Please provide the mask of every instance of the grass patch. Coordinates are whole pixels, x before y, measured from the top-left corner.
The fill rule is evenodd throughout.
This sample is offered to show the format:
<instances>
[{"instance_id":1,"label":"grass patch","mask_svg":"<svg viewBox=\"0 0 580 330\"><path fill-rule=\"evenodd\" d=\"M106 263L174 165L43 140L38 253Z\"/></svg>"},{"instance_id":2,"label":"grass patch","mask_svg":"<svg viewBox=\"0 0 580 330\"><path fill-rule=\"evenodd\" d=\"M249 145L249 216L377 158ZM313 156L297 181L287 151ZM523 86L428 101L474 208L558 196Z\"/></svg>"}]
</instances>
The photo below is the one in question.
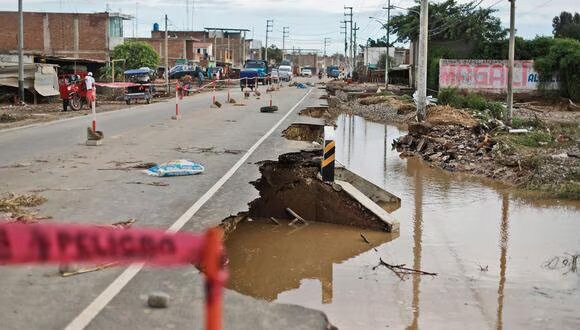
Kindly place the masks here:
<instances>
[{"instance_id":1,"label":"grass patch","mask_svg":"<svg viewBox=\"0 0 580 330\"><path fill-rule=\"evenodd\" d=\"M576 178L568 178L569 180L562 181L557 183L535 184L531 184L527 185L526 189L534 190L544 194L547 196L552 197L567 199L580 199L580 180L576 172Z\"/></svg>"},{"instance_id":2,"label":"grass patch","mask_svg":"<svg viewBox=\"0 0 580 330\"><path fill-rule=\"evenodd\" d=\"M401 96L400 99L405 102L410 103L414 103L414 100L412 96L405 94Z\"/></svg>"},{"instance_id":3,"label":"grass patch","mask_svg":"<svg viewBox=\"0 0 580 330\"><path fill-rule=\"evenodd\" d=\"M528 133L520 134L512 134L507 137L513 144L517 145L537 148L538 147L544 147L551 146L554 141L552 134L550 132L541 130L533 131Z\"/></svg>"},{"instance_id":4,"label":"grass patch","mask_svg":"<svg viewBox=\"0 0 580 330\"><path fill-rule=\"evenodd\" d=\"M480 95L473 93L468 93L464 95L460 94L458 90L454 88L446 88L440 90L438 96L439 104L446 105L446 104L456 108L465 108L478 111L480 113L475 113L479 119L485 119L491 117L500 119L503 117L504 107L500 102L489 101Z\"/></svg>"},{"instance_id":5,"label":"grass patch","mask_svg":"<svg viewBox=\"0 0 580 330\"><path fill-rule=\"evenodd\" d=\"M512 127L517 129L518 128L545 128L544 124L540 119L536 118L525 118L517 116L512 117Z\"/></svg>"}]
</instances>

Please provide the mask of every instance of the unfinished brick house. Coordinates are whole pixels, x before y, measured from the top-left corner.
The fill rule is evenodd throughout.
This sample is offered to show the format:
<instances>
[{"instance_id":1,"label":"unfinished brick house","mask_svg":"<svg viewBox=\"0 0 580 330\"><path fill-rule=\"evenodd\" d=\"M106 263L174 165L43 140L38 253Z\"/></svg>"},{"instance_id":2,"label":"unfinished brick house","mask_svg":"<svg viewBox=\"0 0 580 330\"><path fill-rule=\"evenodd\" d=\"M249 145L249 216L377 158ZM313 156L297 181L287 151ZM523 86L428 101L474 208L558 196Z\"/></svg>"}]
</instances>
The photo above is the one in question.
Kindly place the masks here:
<instances>
[{"instance_id":1,"label":"unfinished brick house","mask_svg":"<svg viewBox=\"0 0 580 330\"><path fill-rule=\"evenodd\" d=\"M131 19L128 15L107 12L101 13L56 13L24 12L24 54L33 56L37 59L66 59L87 60L95 62L105 62L109 60L110 52L116 45L123 43L123 21ZM3 27L0 31L0 55L17 54L18 44L18 12L0 11L0 21L3 22Z\"/></svg>"},{"instance_id":2,"label":"unfinished brick house","mask_svg":"<svg viewBox=\"0 0 580 330\"><path fill-rule=\"evenodd\" d=\"M210 60L225 65L230 65L234 67L241 67L247 58L248 60L251 46L251 40L244 37L249 30L239 29L205 28L205 31L168 31L168 58L170 67L174 65L177 59L185 59L200 62L204 60ZM127 38L127 40L133 40L147 42L155 49L161 58L161 64L165 61L164 47L165 37L165 31L159 29L155 25L150 38Z\"/></svg>"}]
</instances>

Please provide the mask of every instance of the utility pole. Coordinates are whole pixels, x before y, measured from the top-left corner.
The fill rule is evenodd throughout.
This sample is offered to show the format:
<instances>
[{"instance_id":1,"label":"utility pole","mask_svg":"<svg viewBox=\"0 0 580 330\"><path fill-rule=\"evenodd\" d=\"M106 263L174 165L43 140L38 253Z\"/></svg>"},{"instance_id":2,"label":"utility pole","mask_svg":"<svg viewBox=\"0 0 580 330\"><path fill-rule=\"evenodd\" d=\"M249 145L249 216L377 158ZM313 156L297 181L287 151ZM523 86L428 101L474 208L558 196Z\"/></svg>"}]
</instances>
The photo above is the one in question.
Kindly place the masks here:
<instances>
[{"instance_id":1,"label":"utility pole","mask_svg":"<svg viewBox=\"0 0 580 330\"><path fill-rule=\"evenodd\" d=\"M283 27L283 36L282 53L282 60L286 59L285 58L285 44L286 38L289 38L289 27Z\"/></svg>"},{"instance_id":2,"label":"utility pole","mask_svg":"<svg viewBox=\"0 0 580 330\"><path fill-rule=\"evenodd\" d=\"M508 62L508 70L507 93L507 109L506 120L508 125L511 125L512 116L513 100L513 74L514 68L515 46L515 4L516 0L510 0L510 32Z\"/></svg>"},{"instance_id":3,"label":"utility pole","mask_svg":"<svg viewBox=\"0 0 580 330\"><path fill-rule=\"evenodd\" d=\"M348 62L350 67L350 60L348 60L348 57L352 58L353 51L352 47L353 39L353 7L344 6L345 11L346 10L349 10L349 13L345 13L344 15L349 17L349 20L345 22L350 23L350 48L347 57L347 64Z\"/></svg>"},{"instance_id":4,"label":"utility pole","mask_svg":"<svg viewBox=\"0 0 580 330\"><path fill-rule=\"evenodd\" d=\"M324 39L324 57L323 55L324 63L324 68L328 67L327 66L327 47L331 39L332 38L326 37Z\"/></svg>"},{"instance_id":5,"label":"utility pole","mask_svg":"<svg viewBox=\"0 0 580 330\"><path fill-rule=\"evenodd\" d=\"M355 21L353 30L354 32L354 38L353 57L353 71L355 67L356 69L357 47L358 49L357 42L357 32L360 28L361 27L357 27L357 23Z\"/></svg>"},{"instance_id":6,"label":"utility pole","mask_svg":"<svg viewBox=\"0 0 580 330\"><path fill-rule=\"evenodd\" d=\"M385 89L388 90L389 81L390 53L390 18L391 2L392 1L388 0L388 4L387 8L383 7L383 9L387 9L387 14L386 35L386 43L387 41L386 50L385 73Z\"/></svg>"},{"instance_id":7,"label":"utility pole","mask_svg":"<svg viewBox=\"0 0 580 330\"><path fill-rule=\"evenodd\" d=\"M247 58L246 47L246 31L243 31L242 44L242 49L241 62L241 66L243 67Z\"/></svg>"},{"instance_id":8,"label":"utility pole","mask_svg":"<svg viewBox=\"0 0 580 330\"><path fill-rule=\"evenodd\" d=\"M269 32L273 32L273 26L274 20L267 20L266 32L266 36L265 55L265 61L268 62L268 40Z\"/></svg>"},{"instance_id":9,"label":"utility pole","mask_svg":"<svg viewBox=\"0 0 580 330\"><path fill-rule=\"evenodd\" d=\"M348 44L347 37L348 39L347 28L347 21L341 21L340 23L345 25L343 27L341 24L341 30L342 28L341 34L345 34L344 49L345 63L348 64L348 54L347 56L348 48Z\"/></svg>"},{"instance_id":10,"label":"utility pole","mask_svg":"<svg viewBox=\"0 0 580 330\"><path fill-rule=\"evenodd\" d=\"M169 82L169 66L168 45L168 18L166 14L165 17L165 42L164 49L165 61L166 81L166 91L167 95L170 95Z\"/></svg>"},{"instance_id":11,"label":"utility pole","mask_svg":"<svg viewBox=\"0 0 580 330\"><path fill-rule=\"evenodd\" d=\"M418 64L417 87L418 100L417 101L417 119L420 123L425 119L426 113L426 96L427 88L426 84L427 80L427 63L428 41L428 0L421 0L420 9L420 29L418 53Z\"/></svg>"},{"instance_id":12,"label":"utility pole","mask_svg":"<svg viewBox=\"0 0 580 330\"><path fill-rule=\"evenodd\" d=\"M329 43L331 40L331 38L327 37L325 38L324 39L324 55L326 58L327 54L327 47Z\"/></svg>"},{"instance_id":13,"label":"utility pole","mask_svg":"<svg viewBox=\"0 0 580 330\"><path fill-rule=\"evenodd\" d=\"M19 0L18 3L19 20L18 21L18 95L20 103L23 104L24 102L24 74L23 51L24 46L23 11L23 7L22 0Z\"/></svg>"},{"instance_id":14,"label":"utility pole","mask_svg":"<svg viewBox=\"0 0 580 330\"><path fill-rule=\"evenodd\" d=\"M230 39L230 34L228 30L227 35L227 56L225 60L226 63L229 58L231 62L229 63L233 64L232 55L231 56Z\"/></svg>"}]
</instances>

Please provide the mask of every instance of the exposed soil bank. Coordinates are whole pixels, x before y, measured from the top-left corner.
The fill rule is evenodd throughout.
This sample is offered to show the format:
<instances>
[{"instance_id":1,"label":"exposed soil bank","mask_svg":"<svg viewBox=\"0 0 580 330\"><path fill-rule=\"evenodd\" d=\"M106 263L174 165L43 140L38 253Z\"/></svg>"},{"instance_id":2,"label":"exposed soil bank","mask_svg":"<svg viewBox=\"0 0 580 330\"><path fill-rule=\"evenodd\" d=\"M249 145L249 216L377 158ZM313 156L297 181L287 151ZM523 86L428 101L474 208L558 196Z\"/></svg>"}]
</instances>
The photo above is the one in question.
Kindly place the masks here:
<instances>
[{"instance_id":1,"label":"exposed soil bank","mask_svg":"<svg viewBox=\"0 0 580 330\"><path fill-rule=\"evenodd\" d=\"M525 128L528 132L520 134L509 133L509 128L501 121L489 118L488 114L454 108L447 106L432 106L427 109L427 119L425 125L416 125L414 106L409 98L390 95L379 95L349 100L348 94L341 83L328 84L329 94L336 94L329 99L329 111L333 119L342 114L357 115L371 121L408 126L410 132L392 145L404 156L418 156L438 167L450 171L467 173L498 180L517 187L536 191L548 196L576 199L580 198L580 112L563 111L559 108L544 108L528 106L522 106L515 111L513 125L519 128ZM355 86L347 86L351 91Z\"/></svg>"},{"instance_id":2,"label":"exposed soil bank","mask_svg":"<svg viewBox=\"0 0 580 330\"><path fill-rule=\"evenodd\" d=\"M328 112L329 108L327 107L308 107L300 111L299 115L304 116L309 116L315 118L330 118L330 113Z\"/></svg>"},{"instance_id":3,"label":"exposed soil bank","mask_svg":"<svg viewBox=\"0 0 580 330\"><path fill-rule=\"evenodd\" d=\"M315 141L322 144L323 140L324 126L322 125L310 124L296 123L291 125L283 131L283 136L287 139L291 140L304 141Z\"/></svg>"},{"instance_id":4,"label":"exposed soil bank","mask_svg":"<svg viewBox=\"0 0 580 330\"><path fill-rule=\"evenodd\" d=\"M308 221L313 221L330 223L384 231L390 230L389 226L382 220L359 203L335 185L326 184L317 178L320 168L320 151L304 151L297 153L292 153L281 155L278 161L266 161L260 166L261 178L253 183L260 193L260 197L250 203L249 217L254 218L266 218L273 217L281 219L294 219L287 213L286 207L291 209Z\"/></svg>"}]
</instances>

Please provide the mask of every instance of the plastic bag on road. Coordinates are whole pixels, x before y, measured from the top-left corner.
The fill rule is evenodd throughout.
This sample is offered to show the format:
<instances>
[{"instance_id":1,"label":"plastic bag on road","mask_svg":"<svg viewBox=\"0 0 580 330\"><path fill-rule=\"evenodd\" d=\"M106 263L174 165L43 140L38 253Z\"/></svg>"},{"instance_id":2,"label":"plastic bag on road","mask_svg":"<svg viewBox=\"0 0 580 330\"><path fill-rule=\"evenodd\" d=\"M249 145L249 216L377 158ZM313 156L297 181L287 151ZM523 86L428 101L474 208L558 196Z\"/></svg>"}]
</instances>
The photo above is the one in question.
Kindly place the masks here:
<instances>
[{"instance_id":1,"label":"plastic bag on road","mask_svg":"<svg viewBox=\"0 0 580 330\"><path fill-rule=\"evenodd\" d=\"M204 169L203 165L187 160L181 160L171 161L149 168L143 172L149 175L160 177L183 176L193 175L203 173Z\"/></svg>"}]
</instances>

